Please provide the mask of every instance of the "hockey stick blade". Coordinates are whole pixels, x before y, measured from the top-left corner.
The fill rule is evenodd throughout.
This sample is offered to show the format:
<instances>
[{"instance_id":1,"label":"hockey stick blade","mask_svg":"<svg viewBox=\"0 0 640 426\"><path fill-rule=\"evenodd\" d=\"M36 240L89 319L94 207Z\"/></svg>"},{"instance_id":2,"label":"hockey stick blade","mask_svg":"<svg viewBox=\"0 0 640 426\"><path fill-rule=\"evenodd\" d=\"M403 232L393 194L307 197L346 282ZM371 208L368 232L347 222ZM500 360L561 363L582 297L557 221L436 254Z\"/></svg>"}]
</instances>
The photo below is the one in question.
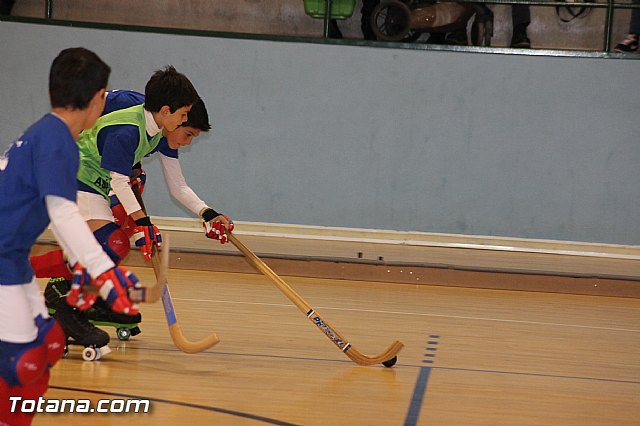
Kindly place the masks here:
<instances>
[{"instance_id":1,"label":"hockey stick blade","mask_svg":"<svg viewBox=\"0 0 640 426\"><path fill-rule=\"evenodd\" d=\"M216 333L214 333L196 342L192 342L186 339L178 322L168 286L167 274L169 261L168 243L163 250L161 261L157 261L157 251L153 250L151 260L157 283L153 290L152 296L158 298L161 296L165 315L169 328L170 335L174 345L184 353L193 354L201 352L214 346L220 341ZM147 213L140 191L139 184L134 184L131 188L143 211ZM163 237L168 242L168 234Z\"/></svg>"},{"instance_id":2,"label":"hockey stick blade","mask_svg":"<svg viewBox=\"0 0 640 426\"><path fill-rule=\"evenodd\" d=\"M302 312L345 354L353 361L360 365L367 366L381 363L386 367L391 367L397 362L397 355L404 346L400 341L395 341L382 354L372 357L366 356L353 347L339 332L329 325L327 321L322 318L319 313L310 307L304 299L299 295L281 278L267 265L238 239L233 233L228 233L228 238L245 256L248 263L272 281L275 286L285 294L298 308Z\"/></svg>"},{"instance_id":3,"label":"hockey stick blade","mask_svg":"<svg viewBox=\"0 0 640 426\"><path fill-rule=\"evenodd\" d=\"M343 352L353 361L360 365L367 366L378 364L382 364L388 367L393 366L397 360L397 355L404 346L402 342L398 341L393 342L383 353L373 357L366 356L353 347L342 335L331 326L314 310L311 308L307 315L310 320Z\"/></svg>"},{"instance_id":4,"label":"hockey stick blade","mask_svg":"<svg viewBox=\"0 0 640 426\"><path fill-rule=\"evenodd\" d=\"M197 342L192 342L186 339L177 320L175 311L169 290L168 285L165 284L162 296L162 301L165 314L169 328L170 335L176 347L185 353L192 354L199 353L212 347L220 341L216 333L212 334Z\"/></svg>"},{"instance_id":5,"label":"hockey stick blade","mask_svg":"<svg viewBox=\"0 0 640 426\"><path fill-rule=\"evenodd\" d=\"M156 255L152 256L151 262L156 276L157 282L162 284L157 286L159 295L161 293L163 307L169 328L170 335L174 345L184 353L193 354L205 351L220 342L218 335L214 333L196 342L192 342L186 339L177 320L177 318L169 290L167 277L168 251L166 257L163 249L163 256L159 262ZM168 234L163 237L168 240ZM156 287L152 288L155 292Z\"/></svg>"}]
</instances>

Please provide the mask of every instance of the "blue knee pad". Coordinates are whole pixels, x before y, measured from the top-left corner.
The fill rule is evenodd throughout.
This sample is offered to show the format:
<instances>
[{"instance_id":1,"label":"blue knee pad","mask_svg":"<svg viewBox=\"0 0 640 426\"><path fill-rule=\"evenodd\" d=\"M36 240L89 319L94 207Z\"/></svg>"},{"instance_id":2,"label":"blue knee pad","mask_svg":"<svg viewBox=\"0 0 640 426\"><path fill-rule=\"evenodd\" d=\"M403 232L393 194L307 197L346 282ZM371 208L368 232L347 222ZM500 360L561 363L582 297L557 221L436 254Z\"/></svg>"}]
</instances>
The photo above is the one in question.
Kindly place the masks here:
<instances>
[{"instance_id":1,"label":"blue knee pad","mask_svg":"<svg viewBox=\"0 0 640 426\"><path fill-rule=\"evenodd\" d=\"M94 231L94 235L105 251L117 266L128 254L130 250L130 243L128 237L120 228L116 223L110 223Z\"/></svg>"}]
</instances>

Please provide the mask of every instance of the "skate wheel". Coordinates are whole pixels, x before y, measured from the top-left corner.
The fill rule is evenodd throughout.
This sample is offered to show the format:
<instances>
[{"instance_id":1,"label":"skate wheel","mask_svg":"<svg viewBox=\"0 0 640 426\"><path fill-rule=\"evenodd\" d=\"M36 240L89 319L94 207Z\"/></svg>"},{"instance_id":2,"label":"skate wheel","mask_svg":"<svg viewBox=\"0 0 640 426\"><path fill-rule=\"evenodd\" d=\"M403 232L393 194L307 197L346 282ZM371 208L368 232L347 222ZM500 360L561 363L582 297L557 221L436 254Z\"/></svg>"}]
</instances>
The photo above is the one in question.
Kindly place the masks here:
<instances>
[{"instance_id":1,"label":"skate wheel","mask_svg":"<svg viewBox=\"0 0 640 426\"><path fill-rule=\"evenodd\" d=\"M87 361L91 361L95 360L99 358L99 350L96 349L91 347L85 347L82 352L82 356L83 360Z\"/></svg>"},{"instance_id":2,"label":"skate wheel","mask_svg":"<svg viewBox=\"0 0 640 426\"><path fill-rule=\"evenodd\" d=\"M118 328L117 331L117 336L119 340L124 341L129 339L131 335L131 332L129 328Z\"/></svg>"}]
</instances>

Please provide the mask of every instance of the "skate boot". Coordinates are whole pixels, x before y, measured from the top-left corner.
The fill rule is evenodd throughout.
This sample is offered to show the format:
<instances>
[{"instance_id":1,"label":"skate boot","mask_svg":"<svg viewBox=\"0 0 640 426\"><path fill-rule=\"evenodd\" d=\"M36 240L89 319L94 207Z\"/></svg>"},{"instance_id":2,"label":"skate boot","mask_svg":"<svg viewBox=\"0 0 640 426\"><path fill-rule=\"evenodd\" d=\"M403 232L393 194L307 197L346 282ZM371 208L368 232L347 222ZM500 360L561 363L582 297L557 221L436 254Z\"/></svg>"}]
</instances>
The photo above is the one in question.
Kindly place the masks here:
<instances>
[{"instance_id":1,"label":"skate boot","mask_svg":"<svg viewBox=\"0 0 640 426\"><path fill-rule=\"evenodd\" d=\"M113 312L109 307L105 301L101 299L97 299L93 306L85 312L88 319L96 326L108 326L116 328L117 338L122 341L127 340L132 336L138 335L141 331L138 325L142 319L141 314L130 315Z\"/></svg>"},{"instance_id":2,"label":"skate boot","mask_svg":"<svg viewBox=\"0 0 640 426\"><path fill-rule=\"evenodd\" d=\"M108 345L110 338L107 333L91 324L85 314L76 308L69 306L66 301L66 297L71 285L70 281L63 278L53 278L48 283L44 292L45 302L51 314L61 326L67 337L65 352L67 355L69 346L76 345L84 347L82 354L83 359L89 361L97 360L112 351Z\"/></svg>"}]
</instances>

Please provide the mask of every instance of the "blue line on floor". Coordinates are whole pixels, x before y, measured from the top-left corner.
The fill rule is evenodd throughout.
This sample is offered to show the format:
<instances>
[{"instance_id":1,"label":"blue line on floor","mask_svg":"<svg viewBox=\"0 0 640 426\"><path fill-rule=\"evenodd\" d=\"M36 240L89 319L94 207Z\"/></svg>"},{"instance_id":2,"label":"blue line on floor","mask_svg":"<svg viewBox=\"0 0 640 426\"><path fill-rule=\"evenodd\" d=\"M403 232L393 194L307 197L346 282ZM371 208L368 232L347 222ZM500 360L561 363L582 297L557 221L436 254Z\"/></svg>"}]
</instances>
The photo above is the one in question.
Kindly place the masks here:
<instances>
[{"instance_id":1,"label":"blue line on floor","mask_svg":"<svg viewBox=\"0 0 640 426\"><path fill-rule=\"evenodd\" d=\"M428 366L422 366L420 368L418 377L416 382L408 411L404 423L405 426L415 426L417 423L423 403L432 367ZM433 364L435 355L433 352L437 351L437 346L439 342L436 340L428 340L426 350L432 352L424 354L425 359L421 360L423 364ZM430 335L428 339L437 339L440 337L436 335Z\"/></svg>"},{"instance_id":2,"label":"blue line on floor","mask_svg":"<svg viewBox=\"0 0 640 426\"><path fill-rule=\"evenodd\" d=\"M431 367L421 367L416 383L408 412L404 424L406 426L412 426L416 425L419 417L420 411L426 390L431 369Z\"/></svg>"}]
</instances>

